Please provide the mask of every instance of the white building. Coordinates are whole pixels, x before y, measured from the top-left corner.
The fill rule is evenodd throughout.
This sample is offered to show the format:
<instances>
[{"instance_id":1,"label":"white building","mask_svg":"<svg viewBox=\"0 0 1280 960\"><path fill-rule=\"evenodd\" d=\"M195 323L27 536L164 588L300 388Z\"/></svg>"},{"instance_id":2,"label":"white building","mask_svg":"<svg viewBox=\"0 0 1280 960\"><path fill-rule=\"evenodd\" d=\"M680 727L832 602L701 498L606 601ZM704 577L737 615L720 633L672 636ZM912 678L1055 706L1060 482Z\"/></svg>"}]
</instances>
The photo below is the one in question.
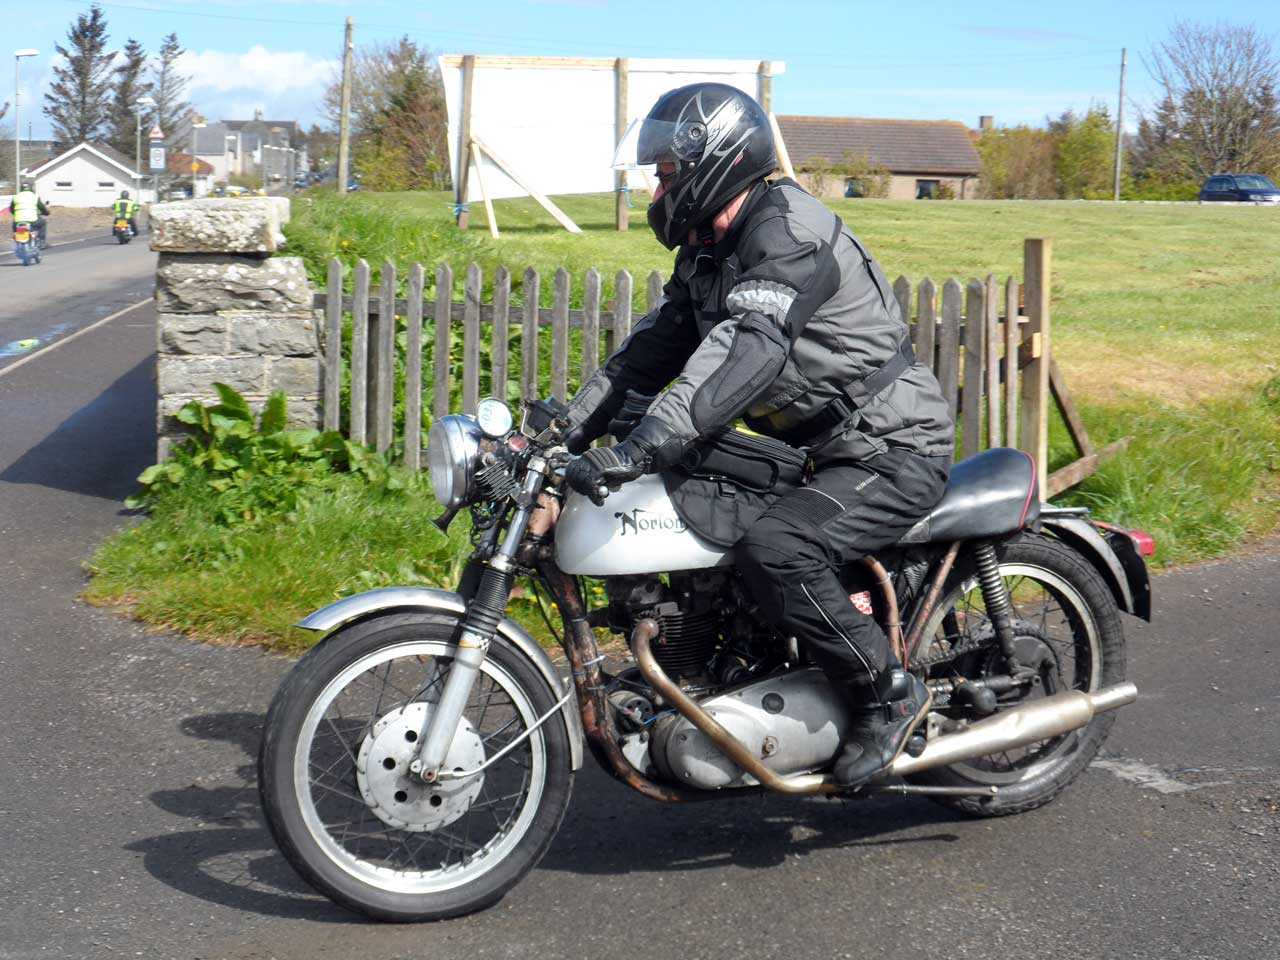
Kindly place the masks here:
<instances>
[{"instance_id":1,"label":"white building","mask_svg":"<svg viewBox=\"0 0 1280 960\"><path fill-rule=\"evenodd\" d=\"M151 199L150 177L136 171L131 160L107 145L83 142L57 156L23 171L22 178L31 182L40 198L52 206L79 207L107 207L120 196L121 190L129 190L133 198L145 203Z\"/></svg>"}]
</instances>

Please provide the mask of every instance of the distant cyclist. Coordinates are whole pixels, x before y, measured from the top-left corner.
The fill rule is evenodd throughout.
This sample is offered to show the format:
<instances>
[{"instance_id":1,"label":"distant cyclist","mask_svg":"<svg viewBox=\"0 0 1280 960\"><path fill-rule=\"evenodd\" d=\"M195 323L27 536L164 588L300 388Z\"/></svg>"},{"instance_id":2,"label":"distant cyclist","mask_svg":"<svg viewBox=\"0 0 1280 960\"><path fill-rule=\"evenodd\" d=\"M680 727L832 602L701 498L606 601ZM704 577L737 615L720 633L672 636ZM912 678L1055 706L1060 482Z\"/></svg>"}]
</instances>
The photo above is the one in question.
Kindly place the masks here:
<instances>
[{"instance_id":1,"label":"distant cyclist","mask_svg":"<svg viewBox=\"0 0 1280 960\"><path fill-rule=\"evenodd\" d=\"M124 219L128 222L132 236L138 236L138 231L135 218L140 205L135 201L130 199L129 191L125 190L121 192L120 198L113 203L111 209L116 220Z\"/></svg>"},{"instance_id":2,"label":"distant cyclist","mask_svg":"<svg viewBox=\"0 0 1280 960\"><path fill-rule=\"evenodd\" d=\"M49 207L35 193L30 182L23 182L18 193L14 195L8 208L14 223L24 222L32 225L39 247L47 247L46 234L47 223L44 217L50 213Z\"/></svg>"}]
</instances>

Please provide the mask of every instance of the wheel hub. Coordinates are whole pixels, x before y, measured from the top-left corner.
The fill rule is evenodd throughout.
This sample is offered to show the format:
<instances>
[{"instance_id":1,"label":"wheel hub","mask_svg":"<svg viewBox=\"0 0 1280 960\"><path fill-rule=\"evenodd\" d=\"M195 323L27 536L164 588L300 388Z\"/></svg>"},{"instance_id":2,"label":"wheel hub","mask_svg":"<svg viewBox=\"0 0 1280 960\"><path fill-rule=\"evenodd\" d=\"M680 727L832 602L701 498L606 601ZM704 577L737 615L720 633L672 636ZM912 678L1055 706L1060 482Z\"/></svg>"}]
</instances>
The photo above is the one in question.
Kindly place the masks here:
<instances>
[{"instance_id":1,"label":"wheel hub","mask_svg":"<svg viewBox=\"0 0 1280 960\"><path fill-rule=\"evenodd\" d=\"M433 704L416 702L383 715L362 741L357 760L357 781L362 796L372 812L387 825L410 832L424 832L447 826L464 815L483 787L484 775L427 784L410 772L409 766L418 748L420 735L429 722ZM482 739L465 715L460 720L442 768L456 771L476 768L485 761L485 751Z\"/></svg>"}]
</instances>

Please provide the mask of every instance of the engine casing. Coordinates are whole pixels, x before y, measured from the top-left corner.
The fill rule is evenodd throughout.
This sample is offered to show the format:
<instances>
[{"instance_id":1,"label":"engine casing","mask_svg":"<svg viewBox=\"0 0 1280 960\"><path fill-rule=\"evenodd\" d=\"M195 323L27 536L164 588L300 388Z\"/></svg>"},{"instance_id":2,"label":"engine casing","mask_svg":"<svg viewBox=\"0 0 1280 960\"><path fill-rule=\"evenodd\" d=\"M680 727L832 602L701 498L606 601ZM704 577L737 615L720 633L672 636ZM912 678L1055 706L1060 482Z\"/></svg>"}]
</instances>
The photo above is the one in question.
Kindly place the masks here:
<instances>
[{"instance_id":1,"label":"engine casing","mask_svg":"<svg viewBox=\"0 0 1280 960\"><path fill-rule=\"evenodd\" d=\"M585 496L570 492L556 527L555 542L557 566L567 574L593 576L618 576L698 569L729 563L731 552L713 545L690 530L677 513L659 475L646 475L621 487L598 506Z\"/></svg>"},{"instance_id":2,"label":"engine casing","mask_svg":"<svg viewBox=\"0 0 1280 960\"><path fill-rule=\"evenodd\" d=\"M764 764L782 776L811 772L831 764L851 722L846 704L819 668L811 667L773 676L700 701L700 706L761 758ZM682 716L674 715L656 722L648 756L665 776L682 785L709 790L755 785L758 781L745 773L718 749L710 739Z\"/></svg>"}]
</instances>

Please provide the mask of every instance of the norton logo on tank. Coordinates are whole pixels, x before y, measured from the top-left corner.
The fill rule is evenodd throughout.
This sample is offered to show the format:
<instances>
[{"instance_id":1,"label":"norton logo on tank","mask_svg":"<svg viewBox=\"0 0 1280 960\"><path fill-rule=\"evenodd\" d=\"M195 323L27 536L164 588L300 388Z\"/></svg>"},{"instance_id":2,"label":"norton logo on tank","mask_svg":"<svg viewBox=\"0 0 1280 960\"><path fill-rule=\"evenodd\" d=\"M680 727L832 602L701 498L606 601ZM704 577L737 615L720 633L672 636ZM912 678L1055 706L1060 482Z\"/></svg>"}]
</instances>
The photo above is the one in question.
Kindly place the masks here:
<instances>
[{"instance_id":1,"label":"norton logo on tank","mask_svg":"<svg viewBox=\"0 0 1280 960\"><path fill-rule=\"evenodd\" d=\"M615 512L613 516L621 521L621 536L630 532L637 534L652 532L685 532L688 528L684 521L676 514L656 514L640 508L636 508L628 512Z\"/></svg>"}]
</instances>

